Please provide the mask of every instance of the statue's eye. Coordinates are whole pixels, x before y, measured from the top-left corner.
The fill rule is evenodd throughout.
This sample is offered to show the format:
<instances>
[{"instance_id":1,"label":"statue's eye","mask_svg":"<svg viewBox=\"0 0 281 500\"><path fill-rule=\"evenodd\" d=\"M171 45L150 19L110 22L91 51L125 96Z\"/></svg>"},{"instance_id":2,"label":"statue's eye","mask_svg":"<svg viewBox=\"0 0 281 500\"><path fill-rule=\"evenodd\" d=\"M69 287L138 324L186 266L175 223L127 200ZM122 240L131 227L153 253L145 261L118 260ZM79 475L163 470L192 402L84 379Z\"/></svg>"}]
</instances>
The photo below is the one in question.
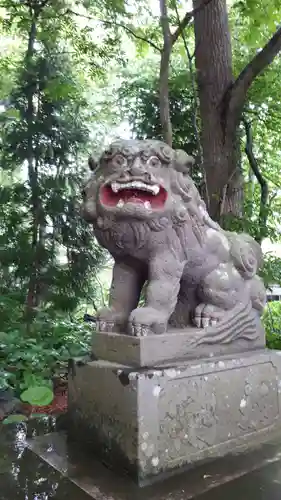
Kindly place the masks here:
<instances>
[{"instance_id":1,"label":"statue's eye","mask_svg":"<svg viewBox=\"0 0 281 500\"><path fill-rule=\"evenodd\" d=\"M126 158L123 156L119 154L120 155L116 155L113 159L113 163L115 167L116 166L122 167L125 166L127 162L126 163Z\"/></svg>"},{"instance_id":2,"label":"statue's eye","mask_svg":"<svg viewBox=\"0 0 281 500\"><path fill-rule=\"evenodd\" d=\"M151 156L147 161L147 165L150 166L154 167L159 166L161 166L161 162L159 158L156 156Z\"/></svg>"}]
</instances>

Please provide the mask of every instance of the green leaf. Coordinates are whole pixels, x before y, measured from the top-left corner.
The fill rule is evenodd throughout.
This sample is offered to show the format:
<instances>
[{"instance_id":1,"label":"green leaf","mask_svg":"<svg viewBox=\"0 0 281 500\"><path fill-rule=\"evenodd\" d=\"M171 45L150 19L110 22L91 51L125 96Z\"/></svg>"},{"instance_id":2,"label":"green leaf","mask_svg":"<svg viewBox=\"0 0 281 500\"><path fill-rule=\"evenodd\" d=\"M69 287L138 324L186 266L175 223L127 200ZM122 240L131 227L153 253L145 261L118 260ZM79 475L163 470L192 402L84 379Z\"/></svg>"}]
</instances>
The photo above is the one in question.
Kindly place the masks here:
<instances>
[{"instance_id":1,"label":"green leaf","mask_svg":"<svg viewBox=\"0 0 281 500\"><path fill-rule=\"evenodd\" d=\"M26 416L22 414L13 414L15 415L10 415L6 418L4 419L2 423L5 425L11 424L14 423L19 423L28 420Z\"/></svg>"},{"instance_id":2,"label":"green leaf","mask_svg":"<svg viewBox=\"0 0 281 500\"><path fill-rule=\"evenodd\" d=\"M19 111L18 110L13 108L9 108L5 113L5 117L11 119L19 119L20 115Z\"/></svg>"},{"instance_id":3,"label":"green leaf","mask_svg":"<svg viewBox=\"0 0 281 500\"><path fill-rule=\"evenodd\" d=\"M46 406L50 404L53 400L54 396L53 392L49 387L45 386L33 386L35 387L30 387L21 394L21 400L30 404L33 406Z\"/></svg>"}]
</instances>

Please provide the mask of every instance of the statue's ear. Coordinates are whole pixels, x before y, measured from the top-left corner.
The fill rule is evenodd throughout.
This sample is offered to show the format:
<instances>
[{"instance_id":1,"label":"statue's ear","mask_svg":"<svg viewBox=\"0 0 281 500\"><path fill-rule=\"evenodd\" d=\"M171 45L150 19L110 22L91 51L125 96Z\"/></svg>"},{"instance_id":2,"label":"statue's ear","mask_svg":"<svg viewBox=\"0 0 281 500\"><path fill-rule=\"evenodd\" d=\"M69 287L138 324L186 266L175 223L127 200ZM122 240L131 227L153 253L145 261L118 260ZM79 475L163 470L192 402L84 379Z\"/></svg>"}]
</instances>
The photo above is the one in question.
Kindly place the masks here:
<instances>
[{"instance_id":1,"label":"statue's ear","mask_svg":"<svg viewBox=\"0 0 281 500\"><path fill-rule=\"evenodd\" d=\"M185 175L188 175L192 166L194 165L195 161L193 157L188 155L184 150L175 150L175 154L173 164L174 169L179 172L181 172Z\"/></svg>"},{"instance_id":2,"label":"statue's ear","mask_svg":"<svg viewBox=\"0 0 281 500\"><path fill-rule=\"evenodd\" d=\"M90 170L93 172L97 169L98 164L97 163L91 155L88 160L88 165Z\"/></svg>"}]
</instances>

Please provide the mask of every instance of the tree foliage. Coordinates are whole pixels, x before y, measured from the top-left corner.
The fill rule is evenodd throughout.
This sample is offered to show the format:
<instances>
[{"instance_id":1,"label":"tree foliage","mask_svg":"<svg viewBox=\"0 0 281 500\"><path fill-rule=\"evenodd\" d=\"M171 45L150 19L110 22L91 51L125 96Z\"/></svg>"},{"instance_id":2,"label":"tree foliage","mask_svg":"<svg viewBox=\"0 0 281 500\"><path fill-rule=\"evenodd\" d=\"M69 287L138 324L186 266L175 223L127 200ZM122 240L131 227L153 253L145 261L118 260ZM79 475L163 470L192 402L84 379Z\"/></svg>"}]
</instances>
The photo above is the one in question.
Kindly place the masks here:
<instances>
[{"instance_id":1,"label":"tree foliage","mask_svg":"<svg viewBox=\"0 0 281 500\"><path fill-rule=\"evenodd\" d=\"M105 254L95 242L90 228L84 223L79 214L81 184L85 173L84 168L90 145L91 108L86 99L85 84L87 77L82 78L82 72L86 68L88 76L94 74L85 53L97 47L90 40L86 48L84 28L77 29L73 16L67 14L67 2L20 2L6 1L2 26L8 38L13 32L23 45L9 65L4 54L1 63L7 77L1 89L2 104L0 146L1 175L3 182L0 189L0 251L1 301L0 314L3 331L1 342L1 383L23 388L40 384L42 378L51 377L60 364L73 354L68 349L69 341L76 346L76 355L80 352L86 333L61 315L73 314L82 301L87 303L96 302L100 292L96 282L96 275L105 260ZM112 45L98 49L96 54L105 65L96 67L96 82L104 77L108 54L115 49ZM73 329L77 329L77 336L72 334ZM79 50L84 54L79 59ZM71 30L72 37L67 38ZM73 31L80 36L75 37Z\"/></svg>"},{"instance_id":2,"label":"tree foliage","mask_svg":"<svg viewBox=\"0 0 281 500\"><path fill-rule=\"evenodd\" d=\"M160 104L159 99L158 78L154 73L146 74L140 70L133 78L126 78L119 91L119 95L122 114L128 120L134 135L139 139L148 138L155 138L161 140L163 135L160 117ZM183 149L187 154L198 157L198 147L196 130L194 126L193 96L191 83L187 83L187 76L184 68L180 68L171 75L169 84L171 121L174 135L173 147L176 149ZM197 163L191 173L194 180L199 186L202 181L202 172Z\"/></svg>"},{"instance_id":3,"label":"tree foliage","mask_svg":"<svg viewBox=\"0 0 281 500\"><path fill-rule=\"evenodd\" d=\"M58 366L64 366L68 356L85 352L89 344L89 331L79 327L76 321L78 308L90 302L97 308L102 294L96 275L107 258L79 216L80 190L89 151L98 154L105 143L125 129L131 136L163 138L159 73L168 21L170 32L168 62L168 95L174 147L185 151L196 158L196 166L190 173L199 188L205 180L202 165L202 132L204 123L199 116L201 88L196 77L195 63L198 51L194 35L194 15L186 11L186 2L167 0L167 17L154 2L115 0L1 0L0 5L1 44L0 55L0 159L1 165L0 212L0 316L3 332L0 341L3 354L0 369L2 386L10 385L24 390L31 386L44 386L40 371L45 379L52 377ZM280 178L281 150L279 124L281 120L280 78L280 56L268 68L260 73L249 88L238 131L239 145L239 165L243 178L243 209L238 217L226 217L221 220L227 229L247 230L260 242L265 238L280 240L281 213ZM235 0L228 9L232 43L232 78L236 78L268 41L278 28L281 0ZM266 283L280 282L280 260L269 256L262 271ZM20 367L17 373L12 370L14 366Z\"/></svg>"},{"instance_id":4,"label":"tree foliage","mask_svg":"<svg viewBox=\"0 0 281 500\"><path fill-rule=\"evenodd\" d=\"M86 103L81 96L78 83L73 76L71 67L64 54L51 54L45 42L31 56L26 52L18 73L17 84L10 95L9 106L6 112L2 114L3 128L1 158L3 170L11 172L21 166L23 179L2 188L0 200L6 217L2 218L1 253L2 273L8 277L8 289L14 286L31 307L36 307L42 303L51 304L60 310L74 309L81 298L89 291L86 282L91 283L92 272L102 257L100 249L92 243L93 239L89 230L80 218L78 204L82 173L76 170L79 155L87 143L88 131L84 124ZM59 254L64 255L65 265L59 262Z\"/></svg>"}]
</instances>

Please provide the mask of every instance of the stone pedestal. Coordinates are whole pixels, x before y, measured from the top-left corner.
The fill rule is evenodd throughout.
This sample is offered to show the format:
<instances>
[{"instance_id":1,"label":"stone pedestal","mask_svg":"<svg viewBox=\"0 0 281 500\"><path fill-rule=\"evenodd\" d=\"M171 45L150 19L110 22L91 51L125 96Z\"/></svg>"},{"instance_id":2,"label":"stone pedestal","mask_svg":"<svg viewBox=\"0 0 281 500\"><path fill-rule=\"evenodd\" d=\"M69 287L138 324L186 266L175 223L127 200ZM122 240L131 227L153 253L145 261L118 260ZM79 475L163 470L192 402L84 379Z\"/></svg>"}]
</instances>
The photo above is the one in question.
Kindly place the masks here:
<instances>
[{"instance_id":1,"label":"stone pedestal","mask_svg":"<svg viewBox=\"0 0 281 500\"><path fill-rule=\"evenodd\" d=\"M238 354L249 350L262 349L265 345L265 333L260 323L257 322L256 330L257 334L255 340L249 340L239 337L230 343L217 343L203 342L205 334L209 329L201 329L193 327L182 329L169 329L167 333L159 335L152 335L145 337L134 337L123 334L115 333L94 333L92 341L92 351L95 358L137 367L154 367L160 364L167 363L171 363L188 360L232 354Z\"/></svg>"},{"instance_id":2,"label":"stone pedestal","mask_svg":"<svg viewBox=\"0 0 281 500\"><path fill-rule=\"evenodd\" d=\"M174 472L202 460L244 450L270 437L281 426L280 403L281 379L281 355L277 352L260 349L241 354L221 355L198 360L188 360L163 364L156 367L134 367L117 362L119 353L124 363L124 350L109 353L110 361L101 359L76 366L69 378L69 437L89 448L109 466L129 473L140 485L169 473ZM160 335L147 342L155 342L155 351L145 354L156 364L161 349L157 349L157 341L164 342ZM139 359L135 359L135 366L143 364Z\"/></svg>"}]
</instances>

